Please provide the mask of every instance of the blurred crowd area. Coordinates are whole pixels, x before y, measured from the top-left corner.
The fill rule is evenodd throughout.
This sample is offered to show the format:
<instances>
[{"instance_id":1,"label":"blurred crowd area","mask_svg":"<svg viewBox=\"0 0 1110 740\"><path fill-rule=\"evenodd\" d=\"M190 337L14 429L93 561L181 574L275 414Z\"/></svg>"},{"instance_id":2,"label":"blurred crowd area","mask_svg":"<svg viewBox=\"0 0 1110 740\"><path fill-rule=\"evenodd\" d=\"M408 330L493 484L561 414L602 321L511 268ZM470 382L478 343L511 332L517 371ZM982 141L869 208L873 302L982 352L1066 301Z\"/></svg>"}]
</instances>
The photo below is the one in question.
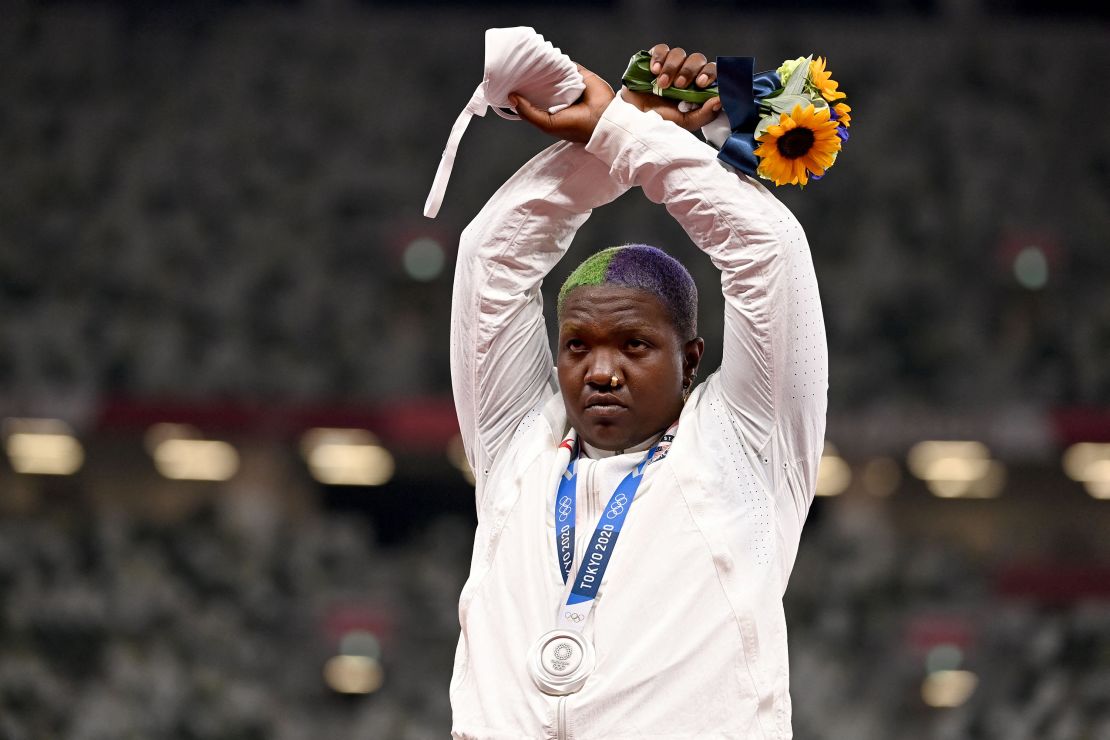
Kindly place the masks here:
<instances>
[{"instance_id":1,"label":"blurred crowd area","mask_svg":"<svg viewBox=\"0 0 1110 740\"><path fill-rule=\"evenodd\" d=\"M456 608L472 536L471 523L444 516L433 521L401 548L379 549L373 527L363 518L316 511L280 512L271 497L251 502L249 516L226 500L210 501L166 517L137 516L116 506L88 507L67 496L66 487L46 491L51 503L0 518L0 736L3 740L156 738L166 740L282 740L328 738L442 738L447 734L450 713L446 689L458 628ZM374 663L373 695L348 695L331 689L325 679L329 661L361 634L359 657Z\"/></svg>"},{"instance_id":2,"label":"blurred crowd area","mask_svg":"<svg viewBox=\"0 0 1110 740\"><path fill-rule=\"evenodd\" d=\"M374 518L283 505L278 495L255 498L225 487L193 498L194 506L142 517L116 504L92 504L81 484L68 480L27 490L18 504L7 494L0 524L0 736L6 740L159 738L167 740L306 740L325 737L406 740L446 737L451 722L447 690L458 627L455 602L467 572L472 523L457 516L429 516L411 538L385 545ZM1110 736L1110 595L1075 591L1062 600L1028 580L1004 577L1004 561L958 538L915 532L889 500L851 496L814 505L786 600L790 634L795 737L799 740L1107 740ZM351 644L350 634L372 635L380 673L367 694L339 694L324 679L329 661ZM934 502L933 507L962 507L962 519L982 519L996 503ZM1072 541L1073 560L1042 561L1062 572L1078 563Z\"/></svg>"},{"instance_id":3,"label":"blurred crowd area","mask_svg":"<svg viewBox=\"0 0 1110 740\"><path fill-rule=\"evenodd\" d=\"M854 108L852 137L830 175L802 191L778 189L810 234L829 329L832 409L1094 405L1110 402L1110 304L1103 289L1110 271L1110 134L1107 97L1097 94L1099 73L1110 66L1110 33L1104 23L996 14L973 3L885 5L879 14L759 14L716 3L699 12L660 2L568 9L433 5L406 11L343 3L238 4L156 5L79 2L8 7L0 34L0 399L7 407L78 409L105 395L133 397L374 400L449 393L447 326L454 247L459 231L501 182L547 141L525 125L490 116L475 121L464 139L443 212L434 223L419 215L448 131L482 74L482 31L491 26L531 24L566 51L614 82L632 51L661 39L718 54L754 54L760 69L809 51L824 54ZM550 292L575 263L597 248L631 240L660 244L686 261L702 285L702 326L713 362L719 355L721 306L714 269L661 210L633 192L595 215L545 289Z\"/></svg>"}]
</instances>

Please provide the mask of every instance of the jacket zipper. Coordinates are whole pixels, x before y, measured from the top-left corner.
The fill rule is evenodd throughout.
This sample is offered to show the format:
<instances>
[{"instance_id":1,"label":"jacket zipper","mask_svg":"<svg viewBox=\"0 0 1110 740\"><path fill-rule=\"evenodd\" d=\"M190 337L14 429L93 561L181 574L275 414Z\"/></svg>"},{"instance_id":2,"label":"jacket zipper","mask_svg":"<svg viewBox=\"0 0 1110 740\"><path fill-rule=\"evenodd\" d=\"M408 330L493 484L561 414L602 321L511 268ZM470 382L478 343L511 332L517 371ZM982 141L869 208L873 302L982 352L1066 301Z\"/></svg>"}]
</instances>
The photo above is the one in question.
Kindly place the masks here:
<instances>
[{"instance_id":1,"label":"jacket zipper","mask_svg":"<svg viewBox=\"0 0 1110 740\"><path fill-rule=\"evenodd\" d=\"M575 550L576 556L572 565L572 573L576 573L580 555L585 549L591 538L592 532L589 528L589 523L595 523L600 518L603 506L608 503L601 500L603 493L594 484L598 460L592 460L584 476L579 479L581 487L576 493L579 500L585 502L584 510L580 510L581 525L576 521L576 529L582 533L582 542L575 542ZM556 720L556 740L569 740L571 736L568 725L567 696L560 696L557 701Z\"/></svg>"},{"instance_id":2,"label":"jacket zipper","mask_svg":"<svg viewBox=\"0 0 1110 740\"><path fill-rule=\"evenodd\" d=\"M583 481L585 485L585 518L584 526L580 529L586 533L590 523L594 521L595 511L600 508L599 495L594 484L594 480L596 476L597 461L593 460L589 466L585 480ZM590 538L588 532L585 541L587 544Z\"/></svg>"},{"instance_id":3,"label":"jacket zipper","mask_svg":"<svg viewBox=\"0 0 1110 740\"><path fill-rule=\"evenodd\" d=\"M580 479L581 488L577 493L578 498L586 504L580 512L583 524L576 524L577 530L584 533L582 537L582 542L575 542L575 550L576 556L572 565L572 573L576 573L579 562L579 554L583 552L590 539L587 522L594 522L595 510L600 508L595 491L594 481L596 468L596 461L591 461L584 477ZM567 696L560 696L557 701L556 720L556 740L569 740L570 736L567 717Z\"/></svg>"}]
</instances>

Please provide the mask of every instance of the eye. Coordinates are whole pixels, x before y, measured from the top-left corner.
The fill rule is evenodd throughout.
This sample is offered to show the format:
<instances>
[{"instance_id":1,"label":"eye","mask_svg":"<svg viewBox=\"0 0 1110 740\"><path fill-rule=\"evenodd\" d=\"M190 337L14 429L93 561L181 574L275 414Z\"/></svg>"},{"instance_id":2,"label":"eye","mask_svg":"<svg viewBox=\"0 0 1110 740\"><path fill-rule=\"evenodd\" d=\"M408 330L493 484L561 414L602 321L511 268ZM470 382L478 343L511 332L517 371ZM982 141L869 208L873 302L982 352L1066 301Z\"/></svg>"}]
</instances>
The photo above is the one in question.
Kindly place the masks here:
<instances>
[{"instance_id":1,"label":"eye","mask_svg":"<svg viewBox=\"0 0 1110 740\"><path fill-rule=\"evenodd\" d=\"M576 351L581 350L585 348L585 343L581 339L577 338L571 338L566 341L565 345L566 349L572 351Z\"/></svg>"},{"instance_id":2,"label":"eye","mask_svg":"<svg viewBox=\"0 0 1110 740\"><path fill-rule=\"evenodd\" d=\"M646 349L649 345L644 340L636 338L631 338L626 343L626 347L630 349L635 350Z\"/></svg>"}]
</instances>

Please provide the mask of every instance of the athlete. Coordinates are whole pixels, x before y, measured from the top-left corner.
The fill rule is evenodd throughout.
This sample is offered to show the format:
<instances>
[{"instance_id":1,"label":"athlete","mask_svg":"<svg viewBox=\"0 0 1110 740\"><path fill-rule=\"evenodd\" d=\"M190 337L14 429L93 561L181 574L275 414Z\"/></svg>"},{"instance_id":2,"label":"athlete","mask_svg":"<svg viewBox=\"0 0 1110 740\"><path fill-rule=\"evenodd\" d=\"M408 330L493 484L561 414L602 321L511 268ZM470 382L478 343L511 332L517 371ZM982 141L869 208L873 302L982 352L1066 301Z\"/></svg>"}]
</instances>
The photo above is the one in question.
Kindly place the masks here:
<instances>
[{"instance_id":1,"label":"athlete","mask_svg":"<svg viewBox=\"0 0 1110 740\"><path fill-rule=\"evenodd\" d=\"M578 103L552 115L519 98L514 101L522 117L561 141L536 156L501 187L462 235L454 284L451 351L454 392L467 455L475 473L478 521L470 575L460 597L461 633L451 685L454 738L791 738L786 629L781 601L812 497L825 430L827 354L818 290L806 239L796 219L760 183L721 164L714 149L691 134L718 115L719 99L685 114L663 98L622 90L620 94L584 68L586 89ZM726 308L722 366L696 386L704 344L697 334L697 291L686 268L656 248L635 244L602 250L573 271L558 295L559 340L553 369L539 286L593 210L634 187L665 207L720 271ZM717 69L702 56L660 44L652 49L652 70L662 88L713 85Z\"/></svg>"}]
</instances>

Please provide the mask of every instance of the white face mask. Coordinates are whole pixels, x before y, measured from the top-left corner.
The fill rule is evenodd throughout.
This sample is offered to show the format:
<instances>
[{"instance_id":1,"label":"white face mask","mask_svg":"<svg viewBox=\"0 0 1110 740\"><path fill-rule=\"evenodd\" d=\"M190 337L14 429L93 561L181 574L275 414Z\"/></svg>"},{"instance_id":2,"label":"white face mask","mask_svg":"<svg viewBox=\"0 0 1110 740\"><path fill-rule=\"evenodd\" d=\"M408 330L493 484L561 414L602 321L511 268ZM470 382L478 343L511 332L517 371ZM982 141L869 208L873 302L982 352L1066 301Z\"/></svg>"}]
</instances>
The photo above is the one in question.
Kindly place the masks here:
<instances>
[{"instance_id":1,"label":"white face mask","mask_svg":"<svg viewBox=\"0 0 1110 740\"><path fill-rule=\"evenodd\" d=\"M507 97L512 93L517 93L539 108L546 108L549 113L555 113L573 103L584 91L584 81L575 64L564 54L530 27L487 29L485 36L485 65L484 78L453 126L424 209L424 216L434 218L438 213L450 175L460 140L473 115L484 117L489 106L500 116L512 120L519 120Z\"/></svg>"}]
</instances>

